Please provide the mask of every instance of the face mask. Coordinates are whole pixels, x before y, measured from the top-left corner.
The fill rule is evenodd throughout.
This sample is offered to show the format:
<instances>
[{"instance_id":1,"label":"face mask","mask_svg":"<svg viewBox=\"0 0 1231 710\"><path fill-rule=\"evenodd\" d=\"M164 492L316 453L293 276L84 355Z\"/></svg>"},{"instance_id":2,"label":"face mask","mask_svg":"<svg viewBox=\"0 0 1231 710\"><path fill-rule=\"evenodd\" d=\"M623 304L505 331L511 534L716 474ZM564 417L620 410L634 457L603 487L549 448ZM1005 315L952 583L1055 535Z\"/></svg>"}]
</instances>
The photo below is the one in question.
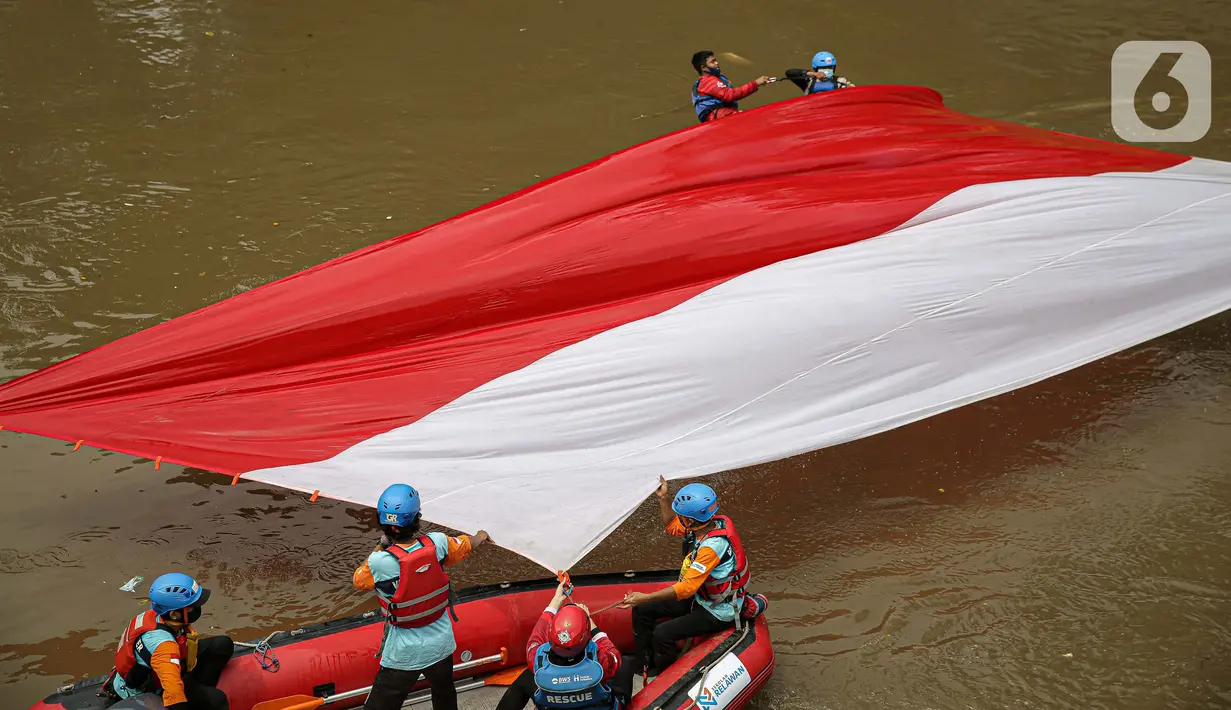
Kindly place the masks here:
<instances>
[{"instance_id":1,"label":"face mask","mask_svg":"<svg viewBox=\"0 0 1231 710\"><path fill-rule=\"evenodd\" d=\"M187 621L190 624L194 623L199 620L202 614L202 606L194 606L188 610Z\"/></svg>"},{"instance_id":2,"label":"face mask","mask_svg":"<svg viewBox=\"0 0 1231 710\"><path fill-rule=\"evenodd\" d=\"M814 70L823 75L825 81L829 81L833 79L834 74L834 70L831 68L823 68Z\"/></svg>"},{"instance_id":3,"label":"face mask","mask_svg":"<svg viewBox=\"0 0 1231 710\"><path fill-rule=\"evenodd\" d=\"M706 523L686 518L677 514L677 520L686 531L695 531L705 527Z\"/></svg>"}]
</instances>

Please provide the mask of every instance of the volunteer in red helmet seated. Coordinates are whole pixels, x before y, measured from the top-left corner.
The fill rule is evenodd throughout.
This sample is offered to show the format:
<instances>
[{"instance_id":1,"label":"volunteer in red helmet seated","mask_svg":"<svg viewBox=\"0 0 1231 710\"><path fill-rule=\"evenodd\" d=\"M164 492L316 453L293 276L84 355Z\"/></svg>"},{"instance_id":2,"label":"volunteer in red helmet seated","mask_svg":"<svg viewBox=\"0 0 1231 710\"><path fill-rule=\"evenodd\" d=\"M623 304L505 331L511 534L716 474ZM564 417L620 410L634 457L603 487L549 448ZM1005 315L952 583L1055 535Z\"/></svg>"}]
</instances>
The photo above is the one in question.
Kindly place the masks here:
<instances>
[{"instance_id":1,"label":"volunteer in red helmet seated","mask_svg":"<svg viewBox=\"0 0 1231 710\"><path fill-rule=\"evenodd\" d=\"M622 607L632 607L633 630L642 668L649 675L657 675L674 662L677 652L676 641L709 634L734 626L743 607L749 570L743 547L734 525L728 517L718 515L718 495L708 486L698 483L685 485L671 501L666 481L660 477L660 486L656 493L660 503L660 512L668 534L684 538L684 558L678 583L651 594L631 592L626 595ZM667 620L655 625L660 618Z\"/></svg>"},{"instance_id":2,"label":"volunteer in red helmet seated","mask_svg":"<svg viewBox=\"0 0 1231 710\"><path fill-rule=\"evenodd\" d=\"M368 710L395 710L400 708L422 675L430 684L433 710L457 710L452 658L456 646L450 614L451 590L449 578L444 569L467 558L475 548L490 539L484 530L473 536L451 537L439 532L420 534L420 497L410 485L396 483L385 490L378 501L377 516L384 535L380 544L354 573L353 586L362 590L375 590L386 620L380 651L380 667L364 707Z\"/></svg>"},{"instance_id":3,"label":"volunteer in red helmet seated","mask_svg":"<svg viewBox=\"0 0 1231 710\"><path fill-rule=\"evenodd\" d=\"M620 668L621 656L614 644L596 625L583 604L567 604L566 583L560 583L554 597L537 622L526 646L527 668L506 691L497 706L497 710L522 710L531 699L538 710L553 708L616 710L626 706L631 695L632 677L627 673L625 687L619 687L615 679Z\"/></svg>"},{"instance_id":4,"label":"volunteer in red helmet seated","mask_svg":"<svg viewBox=\"0 0 1231 710\"><path fill-rule=\"evenodd\" d=\"M115 668L106 687L110 694L122 699L148 692L160 694L166 710L228 710L229 702L225 693L216 687L224 667L233 656L233 641L225 636L200 638L190 625L199 619L211 592L184 573L168 573L159 577L152 583L149 594L151 608L133 618L122 635L115 656Z\"/></svg>"}]
</instances>

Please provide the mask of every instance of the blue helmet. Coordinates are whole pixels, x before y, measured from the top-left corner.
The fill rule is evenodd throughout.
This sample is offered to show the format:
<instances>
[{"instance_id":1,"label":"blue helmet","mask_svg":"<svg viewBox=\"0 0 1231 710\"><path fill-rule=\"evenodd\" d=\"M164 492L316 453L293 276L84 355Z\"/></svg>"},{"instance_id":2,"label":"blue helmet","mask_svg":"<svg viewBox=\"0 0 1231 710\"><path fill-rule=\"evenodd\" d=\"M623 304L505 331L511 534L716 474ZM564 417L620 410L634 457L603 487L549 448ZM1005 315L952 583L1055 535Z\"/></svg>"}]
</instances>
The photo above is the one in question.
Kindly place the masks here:
<instances>
[{"instance_id":1,"label":"blue helmet","mask_svg":"<svg viewBox=\"0 0 1231 710\"><path fill-rule=\"evenodd\" d=\"M208 599L209 590L202 587L191 577L182 573L168 573L159 577L151 584L149 598L152 609L160 615L188 608L198 603L203 603Z\"/></svg>"},{"instance_id":2,"label":"blue helmet","mask_svg":"<svg viewBox=\"0 0 1231 710\"><path fill-rule=\"evenodd\" d=\"M414 488L406 484L395 484L388 487L380 496L377 507L380 525L390 525L398 527L406 527L420 514L420 496Z\"/></svg>"},{"instance_id":3,"label":"blue helmet","mask_svg":"<svg viewBox=\"0 0 1231 710\"><path fill-rule=\"evenodd\" d=\"M827 51L821 51L814 55L812 62L812 66L813 70L818 70L824 68L831 68L836 67L836 57L831 53Z\"/></svg>"},{"instance_id":4,"label":"blue helmet","mask_svg":"<svg viewBox=\"0 0 1231 710\"><path fill-rule=\"evenodd\" d=\"M708 486L700 483L693 483L685 486L679 490L672 504L672 510L680 516L687 517L702 522L708 522L718 511L718 497L714 490Z\"/></svg>"}]
</instances>

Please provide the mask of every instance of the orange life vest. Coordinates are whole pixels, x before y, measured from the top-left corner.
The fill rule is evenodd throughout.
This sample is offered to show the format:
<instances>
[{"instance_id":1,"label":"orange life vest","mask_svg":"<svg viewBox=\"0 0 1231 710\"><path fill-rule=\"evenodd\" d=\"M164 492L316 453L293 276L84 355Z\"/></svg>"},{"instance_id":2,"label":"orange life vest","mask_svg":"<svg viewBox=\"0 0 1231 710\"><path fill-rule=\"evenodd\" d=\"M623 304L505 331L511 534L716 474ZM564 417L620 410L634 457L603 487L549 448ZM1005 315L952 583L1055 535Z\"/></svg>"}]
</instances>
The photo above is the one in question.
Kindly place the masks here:
<instances>
[{"instance_id":1,"label":"orange life vest","mask_svg":"<svg viewBox=\"0 0 1231 710\"><path fill-rule=\"evenodd\" d=\"M734 570L730 576L717 581L711 575L697 592L698 596L707 601L718 602L734 599L743 593L750 579L750 570L741 540L731 519L725 516L717 515L712 519L722 524L698 540L694 549L698 549L705 540L712 537L725 538L729 544L728 550L714 567L724 563L730 555L734 555Z\"/></svg>"},{"instance_id":2,"label":"orange life vest","mask_svg":"<svg viewBox=\"0 0 1231 710\"><path fill-rule=\"evenodd\" d=\"M150 658L154 650L145 648L141 639L144 634L155 629L162 629L170 633L177 643L179 658L184 659L188 657L187 638L190 628L178 629L162 623L157 613L152 610L147 610L135 617L125 628L115 652L115 667L117 675L124 679L126 686L136 688L142 686L152 674L157 679L150 669ZM139 656L145 665L140 665L137 660Z\"/></svg>"},{"instance_id":3,"label":"orange life vest","mask_svg":"<svg viewBox=\"0 0 1231 710\"><path fill-rule=\"evenodd\" d=\"M387 549L398 561L400 569L397 587L390 600L378 595L379 601L388 623L399 628L418 628L432 624L443 616L451 600L450 580L437 556L435 544L425 535L418 538L422 546L412 551L407 551L399 545L393 545Z\"/></svg>"}]
</instances>

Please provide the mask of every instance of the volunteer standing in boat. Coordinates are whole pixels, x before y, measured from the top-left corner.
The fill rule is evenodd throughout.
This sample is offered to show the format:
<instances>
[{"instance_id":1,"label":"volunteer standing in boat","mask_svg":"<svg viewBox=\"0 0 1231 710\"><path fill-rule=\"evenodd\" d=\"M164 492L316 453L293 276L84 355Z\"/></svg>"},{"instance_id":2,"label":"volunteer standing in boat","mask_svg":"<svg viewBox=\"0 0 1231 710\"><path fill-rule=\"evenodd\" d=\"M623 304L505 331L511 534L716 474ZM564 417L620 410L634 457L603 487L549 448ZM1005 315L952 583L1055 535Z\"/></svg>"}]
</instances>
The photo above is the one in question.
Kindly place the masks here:
<instances>
[{"instance_id":1,"label":"volunteer standing in boat","mask_svg":"<svg viewBox=\"0 0 1231 710\"><path fill-rule=\"evenodd\" d=\"M643 671L648 675L656 675L666 669L677 657L676 641L709 634L734 626L744 604L746 587L750 576L749 567L740 538L730 518L718 515L718 497L711 487L696 482L683 487L672 500L665 480L660 477L660 486L656 493L659 500L660 513L668 534L684 538L684 558L679 579L675 584L653 593L628 592L623 601L622 608L632 607L633 632ZM658 619L669 619L657 624Z\"/></svg>"},{"instance_id":2,"label":"volunteer standing in boat","mask_svg":"<svg viewBox=\"0 0 1231 710\"><path fill-rule=\"evenodd\" d=\"M190 625L200 618L203 606L210 596L210 590L202 587L189 575L170 572L159 577L151 584L149 595L151 608L133 618L122 635L115 654L115 668L104 687L110 696L121 699L147 692L161 694L165 710L228 710L229 702L225 693L216 687L223 669L233 656L233 641L227 636L200 638Z\"/></svg>"},{"instance_id":3,"label":"volunteer standing in boat","mask_svg":"<svg viewBox=\"0 0 1231 710\"><path fill-rule=\"evenodd\" d=\"M701 123L714 121L738 113L738 101L756 92L759 87L769 82L769 77L763 76L740 87L733 87L729 80L722 74L719 62L712 51L705 50L694 53L692 57L692 65L700 77L692 88L691 97L698 118Z\"/></svg>"},{"instance_id":4,"label":"volunteer standing in boat","mask_svg":"<svg viewBox=\"0 0 1231 710\"><path fill-rule=\"evenodd\" d=\"M444 569L467 558L474 549L490 539L482 529L474 536L451 537L439 532L420 533L420 497L413 487L395 483L380 495L377 507L378 520L384 535L380 544L354 573L353 585L360 590L375 590L387 621L380 649L381 666L364 706L365 710L394 710L400 708L422 675L430 684L433 710L457 710L457 700L453 677L452 656L456 648L451 618L451 590L449 578Z\"/></svg>"},{"instance_id":5,"label":"volunteer standing in boat","mask_svg":"<svg viewBox=\"0 0 1231 710\"><path fill-rule=\"evenodd\" d=\"M620 674L627 684L621 687L615 680L623 658L614 644L595 623L584 605L568 603L566 583L562 582L558 587L555 595L537 622L526 645L527 668L504 693L495 710L522 710L531 699L538 710L565 707L574 709L615 710L626 705L630 699L632 687L632 674Z\"/></svg>"}]
</instances>

